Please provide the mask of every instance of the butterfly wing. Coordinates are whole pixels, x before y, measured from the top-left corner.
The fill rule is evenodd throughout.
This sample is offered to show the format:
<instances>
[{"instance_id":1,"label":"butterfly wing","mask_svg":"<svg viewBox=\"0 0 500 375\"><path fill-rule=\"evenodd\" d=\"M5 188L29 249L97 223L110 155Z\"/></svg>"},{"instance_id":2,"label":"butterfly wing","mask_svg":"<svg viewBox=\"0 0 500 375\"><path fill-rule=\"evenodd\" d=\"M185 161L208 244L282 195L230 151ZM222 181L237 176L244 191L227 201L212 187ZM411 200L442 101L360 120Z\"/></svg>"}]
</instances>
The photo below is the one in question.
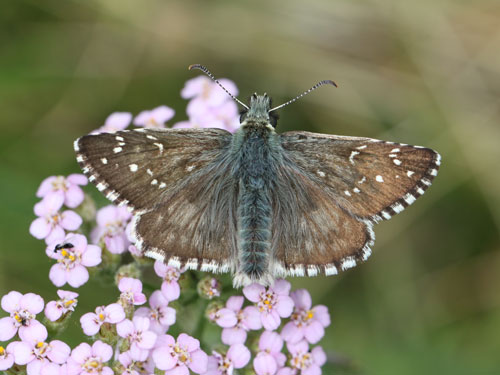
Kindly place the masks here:
<instances>
[{"instance_id":1,"label":"butterfly wing","mask_svg":"<svg viewBox=\"0 0 500 375\"><path fill-rule=\"evenodd\" d=\"M229 271L230 262L236 249L236 231L234 218L236 207L234 199L235 186L230 177L230 162L227 150L230 144L232 135L226 131L218 129L137 129L133 130L85 136L74 142L77 159L83 171L106 197L117 204L129 207L135 215L133 224L136 246L148 256L164 260L171 265L207 269L215 271Z\"/></svg>"},{"instance_id":2,"label":"butterfly wing","mask_svg":"<svg viewBox=\"0 0 500 375\"><path fill-rule=\"evenodd\" d=\"M358 261L367 259L371 252L370 248L374 241L373 224L383 219L389 219L395 214L400 212L423 194L437 174L440 162L440 155L430 149L364 138L336 136L305 132L288 132L280 136L284 154L282 173L278 183L282 185L279 191L294 191L296 198L275 194L273 201L274 222L273 235L273 248L276 261L278 273L315 275L319 272L330 274L354 266ZM283 240L285 230L289 240Z\"/></svg>"}]
</instances>

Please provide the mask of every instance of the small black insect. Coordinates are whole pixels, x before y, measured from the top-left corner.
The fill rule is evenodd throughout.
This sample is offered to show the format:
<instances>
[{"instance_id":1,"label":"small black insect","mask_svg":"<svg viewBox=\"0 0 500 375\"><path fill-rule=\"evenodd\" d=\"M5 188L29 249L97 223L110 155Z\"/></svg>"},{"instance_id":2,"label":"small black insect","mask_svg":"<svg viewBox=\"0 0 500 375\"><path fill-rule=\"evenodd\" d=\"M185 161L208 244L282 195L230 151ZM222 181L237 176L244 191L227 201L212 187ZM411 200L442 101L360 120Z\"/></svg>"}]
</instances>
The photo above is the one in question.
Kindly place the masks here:
<instances>
[{"instance_id":1,"label":"small black insect","mask_svg":"<svg viewBox=\"0 0 500 375\"><path fill-rule=\"evenodd\" d=\"M70 249L74 247L74 245L70 243L62 243L64 244L59 244L55 246L54 251L55 252L59 251L60 250L66 249Z\"/></svg>"}]
</instances>

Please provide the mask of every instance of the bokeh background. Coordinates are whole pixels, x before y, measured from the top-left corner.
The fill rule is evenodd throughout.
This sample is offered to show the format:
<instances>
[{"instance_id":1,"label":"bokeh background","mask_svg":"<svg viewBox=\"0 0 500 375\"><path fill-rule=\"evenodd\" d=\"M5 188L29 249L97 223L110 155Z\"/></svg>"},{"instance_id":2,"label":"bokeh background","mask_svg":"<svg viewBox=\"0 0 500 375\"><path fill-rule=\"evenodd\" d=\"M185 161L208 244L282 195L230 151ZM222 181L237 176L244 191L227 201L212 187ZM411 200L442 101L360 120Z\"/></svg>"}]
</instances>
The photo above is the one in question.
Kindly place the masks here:
<instances>
[{"instance_id":1,"label":"bokeh background","mask_svg":"<svg viewBox=\"0 0 500 375\"><path fill-rule=\"evenodd\" d=\"M13 289L40 293L48 301L56 296L47 276L52 261L45 256L43 243L28 234L37 187L45 176L78 172L72 149L72 140L102 125L106 117L113 111L137 112L164 104L177 109L176 122L185 119L186 102L178 95L186 80L198 74L187 70L190 63L205 63L216 76L235 80L243 100L255 91L269 93L279 105L322 79L335 79L340 88L321 88L280 112L279 131L302 129L326 133L362 136L433 147L443 155L442 169L431 189L416 204L390 221L377 225L374 253L368 262L336 277L292 280L295 287L308 287L315 302L329 305L333 322L323 343L333 361L326 374L500 374L500 121L500 3L495 0L462 1L340 0L236 1L224 0L140 1L124 0L6 0L0 14L0 296ZM81 289L79 311L87 311L116 297L116 288L92 282Z\"/></svg>"}]
</instances>

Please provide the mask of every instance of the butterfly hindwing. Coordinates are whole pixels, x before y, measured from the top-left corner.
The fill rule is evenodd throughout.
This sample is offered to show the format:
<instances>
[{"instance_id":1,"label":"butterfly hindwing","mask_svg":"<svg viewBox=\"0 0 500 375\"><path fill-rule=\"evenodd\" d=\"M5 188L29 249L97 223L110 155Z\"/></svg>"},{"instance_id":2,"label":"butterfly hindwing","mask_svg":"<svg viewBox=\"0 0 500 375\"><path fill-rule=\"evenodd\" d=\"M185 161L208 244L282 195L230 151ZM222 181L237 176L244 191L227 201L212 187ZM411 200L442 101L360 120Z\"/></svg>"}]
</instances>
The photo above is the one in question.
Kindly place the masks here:
<instances>
[{"instance_id":1,"label":"butterfly hindwing","mask_svg":"<svg viewBox=\"0 0 500 375\"><path fill-rule=\"evenodd\" d=\"M273 190L272 198L273 206L273 223L272 232L273 266L277 274L299 276L314 276L321 273L329 275L354 266L356 262L366 260L371 252L370 247L374 241L374 235L371 222L354 217L340 207L332 197L293 164L284 163L276 183L277 189Z\"/></svg>"},{"instance_id":2,"label":"butterfly hindwing","mask_svg":"<svg viewBox=\"0 0 500 375\"><path fill-rule=\"evenodd\" d=\"M281 135L282 145L288 158L321 187L344 209L352 215L377 222L383 219L389 219L395 214L400 212L422 195L431 184L438 171L440 163L440 155L432 149L376 140L368 138L346 137L305 132L289 132Z\"/></svg>"},{"instance_id":3,"label":"butterfly hindwing","mask_svg":"<svg viewBox=\"0 0 500 375\"><path fill-rule=\"evenodd\" d=\"M191 268L205 268L215 271L227 271L236 248L235 217L236 202L231 200L235 187L228 179L230 171L227 149L231 141L231 133L218 129L137 129L133 130L84 136L75 142L75 149L80 167L89 178L112 202L130 207L134 213L134 234L137 240L136 246L149 256L163 259L167 263L178 266L184 264Z\"/></svg>"}]
</instances>

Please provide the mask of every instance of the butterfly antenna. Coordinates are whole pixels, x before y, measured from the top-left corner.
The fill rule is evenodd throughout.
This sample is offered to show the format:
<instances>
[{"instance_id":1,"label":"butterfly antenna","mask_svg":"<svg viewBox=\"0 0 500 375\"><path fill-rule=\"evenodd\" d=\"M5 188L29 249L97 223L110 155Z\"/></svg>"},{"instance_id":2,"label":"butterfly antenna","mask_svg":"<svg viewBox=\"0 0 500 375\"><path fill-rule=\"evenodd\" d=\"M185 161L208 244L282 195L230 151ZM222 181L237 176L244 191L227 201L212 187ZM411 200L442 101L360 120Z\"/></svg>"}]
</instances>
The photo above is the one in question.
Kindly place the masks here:
<instances>
[{"instance_id":1,"label":"butterfly antenna","mask_svg":"<svg viewBox=\"0 0 500 375\"><path fill-rule=\"evenodd\" d=\"M337 87L337 85L334 81L330 80L324 80L319 82L309 89L296 97L293 99L285 103L271 109L267 112L271 112L278 109L288 105L292 103L311 92L321 86L327 84L333 85L333 86Z\"/></svg>"},{"instance_id":2,"label":"butterfly antenna","mask_svg":"<svg viewBox=\"0 0 500 375\"><path fill-rule=\"evenodd\" d=\"M208 76L218 85L234 100L248 110L250 108L249 107L238 99L227 90L213 75L205 66L198 64L193 64L188 67L189 70L196 69L200 70Z\"/></svg>"}]
</instances>

